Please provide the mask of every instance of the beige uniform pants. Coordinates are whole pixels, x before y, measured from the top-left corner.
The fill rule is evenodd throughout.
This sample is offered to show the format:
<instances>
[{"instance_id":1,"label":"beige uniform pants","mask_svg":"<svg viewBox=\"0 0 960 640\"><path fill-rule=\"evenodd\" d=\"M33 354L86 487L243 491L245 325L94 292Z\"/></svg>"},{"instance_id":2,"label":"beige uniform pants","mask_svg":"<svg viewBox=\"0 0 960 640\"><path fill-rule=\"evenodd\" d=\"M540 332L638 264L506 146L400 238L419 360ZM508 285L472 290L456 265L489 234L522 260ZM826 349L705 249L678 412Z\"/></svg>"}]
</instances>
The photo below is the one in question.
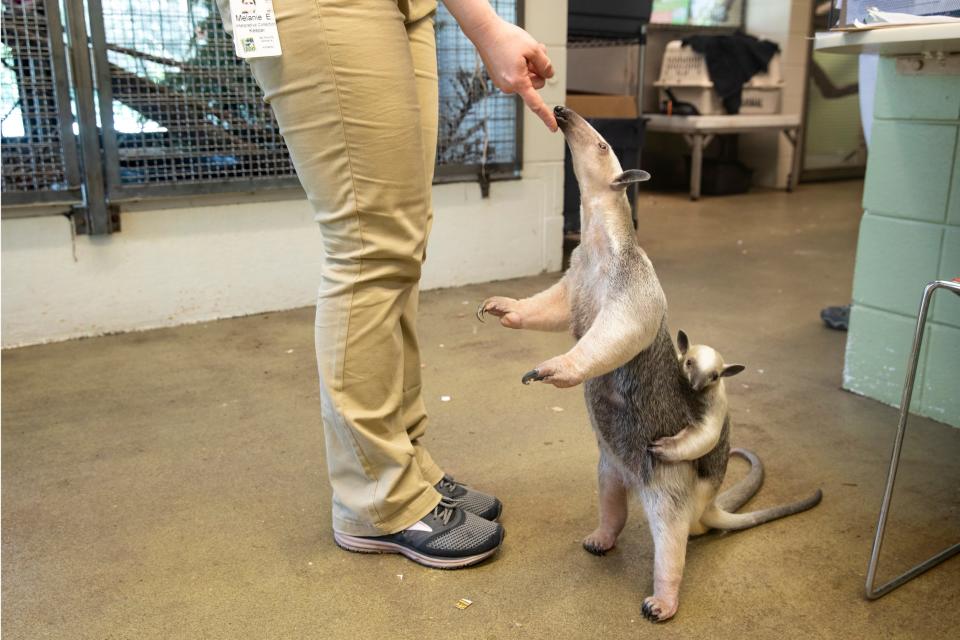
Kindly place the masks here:
<instances>
[{"instance_id":1,"label":"beige uniform pants","mask_svg":"<svg viewBox=\"0 0 960 640\"><path fill-rule=\"evenodd\" d=\"M432 486L444 475L420 443L427 421L421 390L419 350L416 328L419 278L432 216L431 191L437 134L438 94L434 25L436 0L274 0L282 51L281 57L252 59L249 65L275 114L299 176L320 225L325 256L316 314L316 345L329 476L333 491L333 529L352 535L380 535L402 530L430 512L441 497ZM225 24L230 31L229 0L218 0Z\"/></svg>"}]
</instances>

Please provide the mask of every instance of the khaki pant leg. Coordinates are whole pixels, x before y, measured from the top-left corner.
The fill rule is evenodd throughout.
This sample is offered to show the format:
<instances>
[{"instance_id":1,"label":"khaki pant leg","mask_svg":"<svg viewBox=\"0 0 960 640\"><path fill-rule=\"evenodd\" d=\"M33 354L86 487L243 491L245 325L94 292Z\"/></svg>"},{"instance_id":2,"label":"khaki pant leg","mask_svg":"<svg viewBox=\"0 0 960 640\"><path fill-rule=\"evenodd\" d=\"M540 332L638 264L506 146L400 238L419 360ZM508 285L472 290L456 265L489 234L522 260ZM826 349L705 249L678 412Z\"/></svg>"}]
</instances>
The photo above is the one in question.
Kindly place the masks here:
<instances>
[{"instance_id":1,"label":"khaki pant leg","mask_svg":"<svg viewBox=\"0 0 960 640\"><path fill-rule=\"evenodd\" d=\"M438 78L434 22L435 0L421 0L408 8L413 14L424 16L407 23L407 32L414 66L420 110L424 172L429 194L432 190L438 131ZM409 436L415 448L417 459L424 477L434 485L445 473L434 461L420 440L427 427L427 417L422 395L420 355L417 327L419 292L417 288L410 297L401 317L401 327L404 339L404 422ZM426 242L432 223L432 205L428 211L427 233L425 237L424 258L426 249Z\"/></svg>"},{"instance_id":2,"label":"khaki pant leg","mask_svg":"<svg viewBox=\"0 0 960 640\"><path fill-rule=\"evenodd\" d=\"M404 17L395 0L278 0L275 4L283 56L254 59L249 64L276 116L298 174L320 224L325 258L317 304L316 341L328 469L333 492L333 527L351 535L380 535L404 529L430 511L441 497L424 477L403 418L405 342L401 319L417 287L430 212L416 77Z\"/></svg>"}]
</instances>

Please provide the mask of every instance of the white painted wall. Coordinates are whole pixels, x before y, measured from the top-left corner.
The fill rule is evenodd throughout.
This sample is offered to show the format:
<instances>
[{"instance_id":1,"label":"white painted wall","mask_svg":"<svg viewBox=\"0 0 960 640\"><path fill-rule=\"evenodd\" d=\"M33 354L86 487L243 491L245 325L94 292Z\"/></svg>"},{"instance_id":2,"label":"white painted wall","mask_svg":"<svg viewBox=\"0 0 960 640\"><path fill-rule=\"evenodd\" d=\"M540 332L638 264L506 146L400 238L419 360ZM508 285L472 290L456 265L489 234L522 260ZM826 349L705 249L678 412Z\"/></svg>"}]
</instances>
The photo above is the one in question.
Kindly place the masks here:
<instances>
[{"instance_id":1,"label":"white painted wall","mask_svg":"<svg viewBox=\"0 0 960 640\"><path fill-rule=\"evenodd\" d=\"M131 211L122 214L122 231L107 238L72 237L70 223L65 216L2 220L2 344L4 348L113 332L146 329L311 305L315 301L322 256L319 230L305 199ZM536 117L524 114L523 180L493 183L490 198L483 199L475 182L434 186L435 219L423 279L425 289L530 275L561 269L562 241L563 138L547 131ZM526 0L526 26L537 38L546 43L558 76L541 92L548 104L563 104L565 92L566 1Z\"/></svg>"},{"instance_id":2,"label":"white painted wall","mask_svg":"<svg viewBox=\"0 0 960 640\"><path fill-rule=\"evenodd\" d=\"M809 43L808 38L812 15L813 0L763 0L747 2L745 21L745 30L752 35L777 42L781 48L781 68L784 80L781 108L783 114L803 114L807 73ZM768 132L741 135L740 156L755 171L754 184L780 188L785 188L791 166L792 146L781 134Z\"/></svg>"}]
</instances>

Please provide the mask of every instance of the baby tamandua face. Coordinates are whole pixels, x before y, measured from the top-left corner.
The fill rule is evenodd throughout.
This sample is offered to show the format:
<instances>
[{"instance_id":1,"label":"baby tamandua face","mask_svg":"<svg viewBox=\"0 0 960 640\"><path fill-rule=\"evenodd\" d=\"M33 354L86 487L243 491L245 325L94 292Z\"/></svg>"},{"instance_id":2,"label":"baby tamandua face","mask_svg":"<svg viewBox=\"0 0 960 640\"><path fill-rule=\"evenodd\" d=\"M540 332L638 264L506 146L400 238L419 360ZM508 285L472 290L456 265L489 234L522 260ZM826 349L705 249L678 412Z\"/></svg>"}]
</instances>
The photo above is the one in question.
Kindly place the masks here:
<instances>
[{"instance_id":1,"label":"baby tamandua face","mask_svg":"<svg viewBox=\"0 0 960 640\"><path fill-rule=\"evenodd\" d=\"M721 355L714 349L706 345L690 345L686 335L682 330L678 332L679 359L684 374L695 391L703 391L718 383L722 377L729 377L741 372L745 369L744 365L738 364L725 365Z\"/></svg>"}]
</instances>

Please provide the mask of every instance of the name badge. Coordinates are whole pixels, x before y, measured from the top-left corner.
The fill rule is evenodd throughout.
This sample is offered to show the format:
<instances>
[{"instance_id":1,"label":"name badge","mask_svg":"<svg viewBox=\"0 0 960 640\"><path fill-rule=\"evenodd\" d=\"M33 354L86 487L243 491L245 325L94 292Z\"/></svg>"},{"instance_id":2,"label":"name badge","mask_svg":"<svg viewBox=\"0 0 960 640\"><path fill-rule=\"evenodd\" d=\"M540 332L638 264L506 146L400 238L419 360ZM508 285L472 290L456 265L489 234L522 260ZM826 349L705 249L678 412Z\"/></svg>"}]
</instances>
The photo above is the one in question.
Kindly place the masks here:
<instances>
[{"instance_id":1,"label":"name badge","mask_svg":"<svg viewBox=\"0 0 960 640\"><path fill-rule=\"evenodd\" d=\"M273 0L230 0L230 7L236 56L246 59L252 58L280 56L282 52L273 6Z\"/></svg>"}]
</instances>

